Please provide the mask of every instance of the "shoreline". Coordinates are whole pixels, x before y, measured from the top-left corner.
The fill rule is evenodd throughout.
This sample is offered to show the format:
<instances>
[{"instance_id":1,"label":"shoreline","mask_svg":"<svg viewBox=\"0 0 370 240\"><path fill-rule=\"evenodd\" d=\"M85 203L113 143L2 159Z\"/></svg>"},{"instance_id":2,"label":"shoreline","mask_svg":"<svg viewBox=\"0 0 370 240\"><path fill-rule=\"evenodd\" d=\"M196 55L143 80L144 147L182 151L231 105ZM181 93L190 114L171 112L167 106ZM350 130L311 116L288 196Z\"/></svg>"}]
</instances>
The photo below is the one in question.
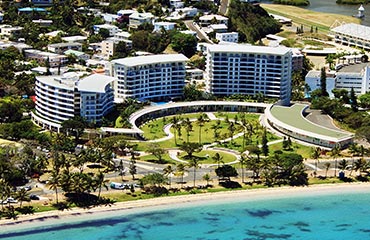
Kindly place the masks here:
<instances>
[{"instance_id":1,"label":"shoreline","mask_svg":"<svg viewBox=\"0 0 370 240\"><path fill-rule=\"evenodd\" d=\"M190 206L203 205L238 202L243 201L253 201L275 199L281 199L295 197L302 197L315 195L319 196L349 193L357 193L370 192L370 183L345 183L341 184L330 184L314 185L306 187L286 187L228 191L211 193L183 195L179 196L160 197L142 200L129 201L116 203L111 206L98 206L90 209L74 208L70 210L61 211L55 210L44 212L36 213L32 215L21 215L15 220L4 219L0 220L0 225L4 230L0 230L0 234L12 231L23 230L29 229L33 227L38 227L49 226L55 224L70 223L90 220L97 220L112 217L139 213L145 211L153 211Z\"/></svg>"}]
</instances>

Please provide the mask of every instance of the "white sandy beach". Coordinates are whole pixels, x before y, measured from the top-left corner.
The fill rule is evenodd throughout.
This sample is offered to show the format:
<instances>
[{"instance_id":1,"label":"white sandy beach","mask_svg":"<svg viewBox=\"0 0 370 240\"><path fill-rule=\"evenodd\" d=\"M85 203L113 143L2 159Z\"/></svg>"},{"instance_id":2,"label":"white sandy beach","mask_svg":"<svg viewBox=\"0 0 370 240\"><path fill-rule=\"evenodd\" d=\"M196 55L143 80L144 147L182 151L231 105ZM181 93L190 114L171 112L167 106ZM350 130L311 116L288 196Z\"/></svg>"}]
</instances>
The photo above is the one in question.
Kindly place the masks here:
<instances>
[{"instance_id":1,"label":"white sandy beach","mask_svg":"<svg viewBox=\"0 0 370 240\"><path fill-rule=\"evenodd\" d=\"M53 224L105 218L112 216L120 216L150 210L184 207L189 206L220 203L238 201L253 201L266 199L300 197L318 195L332 195L348 193L353 193L370 192L370 183L345 183L343 184L332 184L314 185L307 187L290 187L272 188L248 190L229 191L213 193L193 194L181 196L161 197L150 199L115 203L113 206L106 206L96 207L89 209L74 208L70 210L62 211L51 211L39 213L32 215L20 215L18 219L14 220L0 220L0 232L6 231L7 232L16 229L31 228L35 226L49 225Z\"/></svg>"}]
</instances>

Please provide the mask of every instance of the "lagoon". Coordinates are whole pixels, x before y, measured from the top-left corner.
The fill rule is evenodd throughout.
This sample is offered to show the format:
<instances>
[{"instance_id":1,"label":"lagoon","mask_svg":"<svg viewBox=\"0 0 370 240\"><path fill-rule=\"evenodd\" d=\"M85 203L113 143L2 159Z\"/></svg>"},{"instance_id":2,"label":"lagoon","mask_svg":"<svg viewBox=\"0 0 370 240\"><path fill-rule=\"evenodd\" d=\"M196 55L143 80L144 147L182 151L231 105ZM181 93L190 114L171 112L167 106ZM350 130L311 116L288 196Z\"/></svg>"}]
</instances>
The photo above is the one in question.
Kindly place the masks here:
<instances>
[{"instance_id":1,"label":"lagoon","mask_svg":"<svg viewBox=\"0 0 370 240\"><path fill-rule=\"evenodd\" d=\"M335 191L326 190L313 193L310 189L299 190L299 194L290 193L285 194L267 190L268 194L253 197L249 195L233 198L233 193L229 193L228 197L213 198L208 201L196 202L183 201L183 204L177 204L158 209L149 209L143 208L131 213L124 212L116 212L94 220L92 215L87 219L65 223L54 222L49 226L38 227L34 226L28 229L20 229L8 231L3 226L0 231L0 239L9 240L25 239L29 240L38 239L68 240L101 239L146 239L154 240L159 239L275 239L370 239L370 188L363 188L359 189L347 187L342 191L338 186Z\"/></svg>"}]
</instances>

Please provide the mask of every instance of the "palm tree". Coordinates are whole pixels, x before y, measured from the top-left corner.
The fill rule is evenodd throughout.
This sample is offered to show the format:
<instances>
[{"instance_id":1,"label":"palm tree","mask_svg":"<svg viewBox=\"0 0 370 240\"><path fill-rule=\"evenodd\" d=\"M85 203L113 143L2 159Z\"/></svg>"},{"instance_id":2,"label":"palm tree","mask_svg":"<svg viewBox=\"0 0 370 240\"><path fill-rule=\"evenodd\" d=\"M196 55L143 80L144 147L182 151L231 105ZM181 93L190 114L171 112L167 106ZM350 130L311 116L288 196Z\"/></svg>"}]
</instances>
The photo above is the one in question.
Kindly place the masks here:
<instances>
[{"instance_id":1,"label":"palm tree","mask_svg":"<svg viewBox=\"0 0 370 240\"><path fill-rule=\"evenodd\" d=\"M221 122L219 119L215 121L217 122L211 126L211 129L213 129L213 133L215 141L217 142L219 138L219 130L221 127Z\"/></svg>"},{"instance_id":2,"label":"palm tree","mask_svg":"<svg viewBox=\"0 0 370 240\"><path fill-rule=\"evenodd\" d=\"M233 143L233 136L236 129L235 127L235 123L234 122L230 122L228 127L229 135L231 139L231 143Z\"/></svg>"},{"instance_id":3,"label":"palm tree","mask_svg":"<svg viewBox=\"0 0 370 240\"><path fill-rule=\"evenodd\" d=\"M4 210L3 201L4 200L8 198L9 196L10 198L11 192L11 188L9 184L4 179L0 179L0 187L1 197L0 202L1 200L2 211Z\"/></svg>"},{"instance_id":4,"label":"palm tree","mask_svg":"<svg viewBox=\"0 0 370 240\"><path fill-rule=\"evenodd\" d=\"M217 166L220 167L220 164L223 163L224 163L223 160L223 156L222 156L217 152L212 158L212 159L216 164L217 162Z\"/></svg>"},{"instance_id":5,"label":"palm tree","mask_svg":"<svg viewBox=\"0 0 370 240\"><path fill-rule=\"evenodd\" d=\"M191 132L193 131L193 127L191 122L189 118L187 118L183 121L183 125L186 131L187 137L187 142L189 142L190 131Z\"/></svg>"},{"instance_id":6,"label":"palm tree","mask_svg":"<svg viewBox=\"0 0 370 240\"><path fill-rule=\"evenodd\" d=\"M346 170L346 169L348 165L348 161L344 159L343 160L339 162L339 167L338 165L339 169L341 169L342 171Z\"/></svg>"},{"instance_id":7,"label":"palm tree","mask_svg":"<svg viewBox=\"0 0 370 240\"><path fill-rule=\"evenodd\" d=\"M108 189L108 185L106 184L110 181L108 180L106 180L104 174L101 172L99 172L96 177L95 180L96 184L99 188L98 197L98 202L100 199L101 191L102 187L106 188L107 191Z\"/></svg>"},{"instance_id":8,"label":"palm tree","mask_svg":"<svg viewBox=\"0 0 370 240\"><path fill-rule=\"evenodd\" d=\"M164 175L168 177L169 179L169 188L171 188L171 181L172 175L175 171L175 170L171 165L167 165L167 167L163 169L163 171Z\"/></svg>"},{"instance_id":9,"label":"palm tree","mask_svg":"<svg viewBox=\"0 0 370 240\"><path fill-rule=\"evenodd\" d=\"M246 154L241 154L239 161L241 166L242 174L242 183L244 183L244 175L245 177L244 172L244 166L245 166L247 161L247 157Z\"/></svg>"},{"instance_id":10,"label":"palm tree","mask_svg":"<svg viewBox=\"0 0 370 240\"><path fill-rule=\"evenodd\" d=\"M311 149L311 157L316 160L315 163L315 172L317 171L318 167L318 160L320 156L321 151L322 150L318 147Z\"/></svg>"},{"instance_id":11,"label":"palm tree","mask_svg":"<svg viewBox=\"0 0 370 240\"><path fill-rule=\"evenodd\" d=\"M335 162L334 177L336 176L337 161L336 159L339 155L340 157L340 149L338 145L337 145L331 150L331 154L333 158L333 159Z\"/></svg>"},{"instance_id":12,"label":"palm tree","mask_svg":"<svg viewBox=\"0 0 370 240\"><path fill-rule=\"evenodd\" d=\"M197 124L199 127L199 144L201 144L201 140L202 128L208 120L208 118L206 114L202 113L201 113L198 118L197 120Z\"/></svg>"},{"instance_id":13,"label":"palm tree","mask_svg":"<svg viewBox=\"0 0 370 240\"><path fill-rule=\"evenodd\" d=\"M327 173L329 169L331 164L329 163L331 162L326 162L325 164L324 162L325 170L326 170L325 175L325 179L327 177Z\"/></svg>"},{"instance_id":14,"label":"palm tree","mask_svg":"<svg viewBox=\"0 0 370 240\"><path fill-rule=\"evenodd\" d=\"M30 199L28 195L28 191L25 189L24 188L20 189L17 193L17 195L16 195L18 200L19 200L20 207L22 207L23 200L24 201L29 201Z\"/></svg>"},{"instance_id":15,"label":"palm tree","mask_svg":"<svg viewBox=\"0 0 370 240\"><path fill-rule=\"evenodd\" d=\"M181 126L179 122L179 120L175 115L171 120L172 126L174 129L174 134L175 144L177 147L177 137L176 135L178 127L180 126L181 129Z\"/></svg>"},{"instance_id":16,"label":"palm tree","mask_svg":"<svg viewBox=\"0 0 370 240\"><path fill-rule=\"evenodd\" d=\"M193 187L195 187L196 176L196 172L199 167L200 169L200 165L199 161L200 162L199 158L192 157L192 159L191 157L188 163L188 167L191 168L193 168Z\"/></svg>"},{"instance_id":17,"label":"palm tree","mask_svg":"<svg viewBox=\"0 0 370 240\"><path fill-rule=\"evenodd\" d=\"M184 164L180 163L178 164L177 164L176 168L176 172L174 173L178 176L181 176L181 188L183 187L184 177L185 172L185 168Z\"/></svg>"},{"instance_id":18,"label":"palm tree","mask_svg":"<svg viewBox=\"0 0 370 240\"><path fill-rule=\"evenodd\" d=\"M51 189L55 191L56 199L56 203L58 203L58 191L60 176L59 177L59 172L54 170L54 171L51 172L51 178L49 180L48 184L50 188Z\"/></svg>"}]
</instances>

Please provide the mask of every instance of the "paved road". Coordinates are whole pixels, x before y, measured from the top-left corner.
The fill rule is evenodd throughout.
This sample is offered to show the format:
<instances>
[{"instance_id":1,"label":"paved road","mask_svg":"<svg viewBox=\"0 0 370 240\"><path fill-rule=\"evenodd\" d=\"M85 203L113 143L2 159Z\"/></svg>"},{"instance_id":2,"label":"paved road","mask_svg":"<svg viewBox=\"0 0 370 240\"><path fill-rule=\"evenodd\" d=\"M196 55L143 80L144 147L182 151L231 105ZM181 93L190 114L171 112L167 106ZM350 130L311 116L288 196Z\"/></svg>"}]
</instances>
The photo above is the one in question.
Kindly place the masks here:
<instances>
[{"instance_id":1,"label":"paved road","mask_svg":"<svg viewBox=\"0 0 370 240\"><path fill-rule=\"evenodd\" d=\"M184 21L185 25L192 31L196 32L197 34L198 39L206 41L208 43L213 44L213 42L208 38L207 34L198 27L198 25L194 25L194 22L191 20L187 20L189 21Z\"/></svg>"},{"instance_id":2,"label":"paved road","mask_svg":"<svg viewBox=\"0 0 370 240\"><path fill-rule=\"evenodd\" d=\"M220 3L219 11L222 15L226 15L228 10L228 8L229 0L221 0L221 5Z\"/></svg>"}]
</instances>

